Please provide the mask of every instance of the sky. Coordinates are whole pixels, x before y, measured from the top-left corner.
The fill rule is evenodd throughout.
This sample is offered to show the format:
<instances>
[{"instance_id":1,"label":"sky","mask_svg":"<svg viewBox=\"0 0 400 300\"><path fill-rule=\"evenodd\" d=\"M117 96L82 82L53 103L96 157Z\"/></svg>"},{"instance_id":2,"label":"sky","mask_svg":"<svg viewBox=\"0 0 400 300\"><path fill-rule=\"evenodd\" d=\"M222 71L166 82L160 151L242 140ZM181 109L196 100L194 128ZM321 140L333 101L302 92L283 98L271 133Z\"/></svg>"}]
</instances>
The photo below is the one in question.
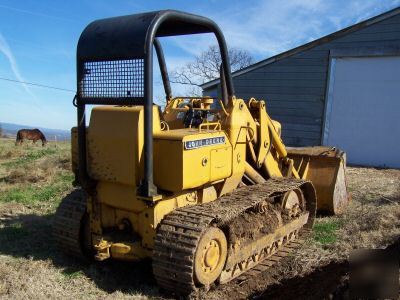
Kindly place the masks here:
<instances>
[{"instance_id":1,"label":"sky","mask_svg":"<svg viewBox=\"0 0 400 300\"><path fill-rule=\"evenodd\" d=\"M259 61L341 29L389 10L400 6L400 0L242 0L204 0L198 1L176 0L67 0L0 0L0 79L0 109L0 123L4 122L59 129L69 129L76 124L76 110L71 103L76 89L76 66L75 59L76 47L80 34L88 23L97 19L163 9L175 9L206 16L214 20L223 30L228 46L247 50L253 56L255 61ZM172 70L184 65L211 45L216 43L215 39L207 33L202 35L173 37L161 39L168 69ZM154 74L154 93L157 103L164 97L159 72ZM60 88L65 90L48 89L4 80L5 79L36 83ZM184 87L173 84L173 94L180 95L185 91Z\"/></svg>"}]
</instances>

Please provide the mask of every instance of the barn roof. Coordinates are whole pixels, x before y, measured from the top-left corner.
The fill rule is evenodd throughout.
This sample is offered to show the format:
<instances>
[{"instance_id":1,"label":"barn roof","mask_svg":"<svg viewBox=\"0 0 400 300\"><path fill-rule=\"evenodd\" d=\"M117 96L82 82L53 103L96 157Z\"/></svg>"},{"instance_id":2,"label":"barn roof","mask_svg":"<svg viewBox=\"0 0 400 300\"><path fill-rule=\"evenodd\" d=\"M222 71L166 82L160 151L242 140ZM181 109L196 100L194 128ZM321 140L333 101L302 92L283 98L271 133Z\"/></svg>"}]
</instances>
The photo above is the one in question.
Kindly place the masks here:
<instances>
[{"instance_id":1,"label":"barn roof","mask_svg":"<svg viewBox=\"0 0 400 300\"><path fill-rule=\"evenodd\" d=\"M306 50L308 50L315 47L346 35L387 19L400 14L400 7L398 7L393 9L379 15L373 17L364 21L358 23L322 37L318 39L294 48L279 54L260 61L240 70L232 73L232 77L240 76L241 75L247 73L264 66L275 62L294 55ZM201 85L202 89L208 89L218 84L219 84L219 79L216 79L205 83Z\"/></svg>"}]
</instances>

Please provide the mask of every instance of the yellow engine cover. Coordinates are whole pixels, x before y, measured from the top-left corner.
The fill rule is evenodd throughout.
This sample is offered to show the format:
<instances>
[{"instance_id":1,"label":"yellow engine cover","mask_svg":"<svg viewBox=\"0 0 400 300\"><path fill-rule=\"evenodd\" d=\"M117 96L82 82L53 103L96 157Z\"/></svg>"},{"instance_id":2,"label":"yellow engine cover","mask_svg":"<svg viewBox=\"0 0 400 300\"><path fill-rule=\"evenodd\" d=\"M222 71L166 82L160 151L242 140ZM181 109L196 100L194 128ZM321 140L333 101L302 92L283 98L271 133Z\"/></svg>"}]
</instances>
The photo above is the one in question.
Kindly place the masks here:
<instances>
[{"instance_id":1,"label":"yellow engine cover","mask_svg":"<svg viewBox=\"0 0 400 300\"><path fill-rule=\"evenodd\" d=\"M197 187L232 176L232 146L227 137L224 131L216 130L199 131L199 129L194 129L187 128L159 132L154 134L154 180L157 187L169 191L175 192Z\"/></svg>"},{"instance_id":2,"label":"yellow engine cover","mask_svg":"<svg viewBox=\"0 0 400 300\"><path fill-rule=\"evenodd\" d=\"M92 109L89 127L87 134L88 152L88 170L90 177L96 180L120 183L135 186L139 185L139 181L143 176L143 161L142 156L144 141L144 111L142 106L126 107L128 106L99 106ZM160 121L158 107L154 105L153 110L153 132L160 132Z\"/></svg>"},{"instance_id":3,"label":"yellow engine cover","mask_svg":"<svg viewBox=\"0 0 400 300\"><path fill-rule=\"evenodd\" d=\"M196 128L177 129L161 131L158 106L154 106L153 113L153 129L154 147L153 151L154 167L154 183L160 189L173 192L179 192L189 189L196 188L232 176L232 146L225 132L221 130L200 130ZM100 106L93 108L87 133L88 171L90 177L102 183L116 183L131 186L135 191L143 175L143 148L144 142L143 129L144 123L142 106L127 107L123 106ZM77 148L75 127L72 131L73 141L72 153L74 172L77 172Z\"/></svg>"}]
</instances>

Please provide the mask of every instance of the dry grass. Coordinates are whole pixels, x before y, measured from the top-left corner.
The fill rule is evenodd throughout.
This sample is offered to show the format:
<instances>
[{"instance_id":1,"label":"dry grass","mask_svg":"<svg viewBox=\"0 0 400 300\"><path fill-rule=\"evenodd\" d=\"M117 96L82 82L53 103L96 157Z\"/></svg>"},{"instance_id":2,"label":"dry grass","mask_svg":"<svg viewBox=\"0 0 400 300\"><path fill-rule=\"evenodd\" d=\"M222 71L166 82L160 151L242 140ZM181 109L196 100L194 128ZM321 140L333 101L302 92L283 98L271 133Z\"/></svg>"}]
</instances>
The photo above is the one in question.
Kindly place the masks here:
<instances>
[{"instance_id":1,"label":"dry grass","mask_svg":"<svg viewBox=\"0 0 400 300\"><path fill-rule=\"evenodd\" d=\"M400 170L349 167L347 172L349 188L352 197L352 201L345 213L339 216L318 218L314 227L314 236L300 249L295 254L285 273L286 277L303 276L319 267L327 265L333 261L340 262L348 259L350 253L353 249L366 248L384 248L400 238Z\"/></svg>"},{"instance_id":2,"label":"dry grass","mask_svg":"<svg viewBox=\"0 0 400 300\"><path fill-rule=\"evenodd\" d=\"M238 299L248 298L263 299L326 299L342 299L347 289L349 269L348 260L351 250L359 248L381 248L398 243L400 236L400 170L388 170L369 168L348 168L347 176L349 188L352 194L352 201L343 215L331 217L318 217L313 229L313 233L302 247L293 252L278 265L270 269L268 273L263 273L248 281L228 287L224 287L207 294L206 299L219 299L223 298ZM336 298L332 297L336 292Z\"/></svg>"},{"instance_id":3,"label":"dry grass","mask_svg":"<svg viewBox=\"0 0 400 300\"><path fill-rule=\"evenodd\" d=\"M153 298L158 294L154 282L141 280L143 274L145 278L151 278L151 264L145 263L136 269L131 265L112 264L90 265L83 265L73 260L66 258L55 248L51 231L52 218L55 210L61 198L73 188L71 184L73 177L70 171L70 143L49 143L44 149L40 146L26 145L16 148L12 139L0 139L0 298L13 299L31 299L60 298L75 299L79 298L90 299L118 299L129 298L142 299Z\"/></svg>"},{"instance_id":4,"label":"dry grass","mask_svg":"<svg viewBox=\"0 0 400 300\"><path fill-rule=\"evenodd\" d=\"M64 257L55 247L51 233L51 225L54 212L61 198L72 189L71 182L73 178L70 170L70 144L61 142L56 147L52 142L44 149L40 146L27 145L22 147L15 147L12 140L0 139L0 298L11 299L75 298L92 299L116 299L131 298L138 299L161 298L151 273L151 264L147 262L136 264L109 262L102 264L86 265ZM285 265L280 272L282 276L293 277L311 272L317 267L329 264L329 262L345 260L353 248L361 248L384 247L400 235L400 170L381 170L370 168L348 168L349 187L352 193L353 200L348 210L342 216L318 218L313 237L292 256L290 263Z\"/></svg>"}]
</instances>

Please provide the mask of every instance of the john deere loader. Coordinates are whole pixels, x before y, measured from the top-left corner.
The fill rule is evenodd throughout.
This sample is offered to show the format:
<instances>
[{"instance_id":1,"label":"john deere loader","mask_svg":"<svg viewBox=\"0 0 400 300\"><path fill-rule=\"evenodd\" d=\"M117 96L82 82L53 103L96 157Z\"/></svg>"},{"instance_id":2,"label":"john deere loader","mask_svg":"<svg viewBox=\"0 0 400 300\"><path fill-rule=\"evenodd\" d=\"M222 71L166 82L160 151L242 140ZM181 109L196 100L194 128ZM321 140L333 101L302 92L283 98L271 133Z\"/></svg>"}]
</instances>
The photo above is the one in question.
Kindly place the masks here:
<instances>
[{"instance_id":1,"label":"john deere loader","mask_svg":"<svg viewBox=\"0 0 400 300\"><path fill-rule=\"evenodd\" d=\"M208 18L172 10L166 10L98 20L88 25L80 36L77 48L77 94L73 104L77 107L78 126L72 129L72 162L77 188L62 201L56 212L54 234L62 250L74 256L101 261L110 259L132 261L151 258L154 276L161 287L179 294L186 294L218 284L223 284L254 269L297 239L302 232L312 226L317 211L334 214L343 210L348 201L344 153L337 149L328 147L286 148L281 139L281 124L269 118L264 100L236 98L226 43L220 28ZM222 96L218 98L206 97L172 97L167 70L159 38L200 33L213 33L217 39L222 59L220 76ZM163 111L153 103L153 52L157 58L164 85L166 104ZM85 115L86 105L94 105L88 124Z\"/></svg>"}]
</instances>

